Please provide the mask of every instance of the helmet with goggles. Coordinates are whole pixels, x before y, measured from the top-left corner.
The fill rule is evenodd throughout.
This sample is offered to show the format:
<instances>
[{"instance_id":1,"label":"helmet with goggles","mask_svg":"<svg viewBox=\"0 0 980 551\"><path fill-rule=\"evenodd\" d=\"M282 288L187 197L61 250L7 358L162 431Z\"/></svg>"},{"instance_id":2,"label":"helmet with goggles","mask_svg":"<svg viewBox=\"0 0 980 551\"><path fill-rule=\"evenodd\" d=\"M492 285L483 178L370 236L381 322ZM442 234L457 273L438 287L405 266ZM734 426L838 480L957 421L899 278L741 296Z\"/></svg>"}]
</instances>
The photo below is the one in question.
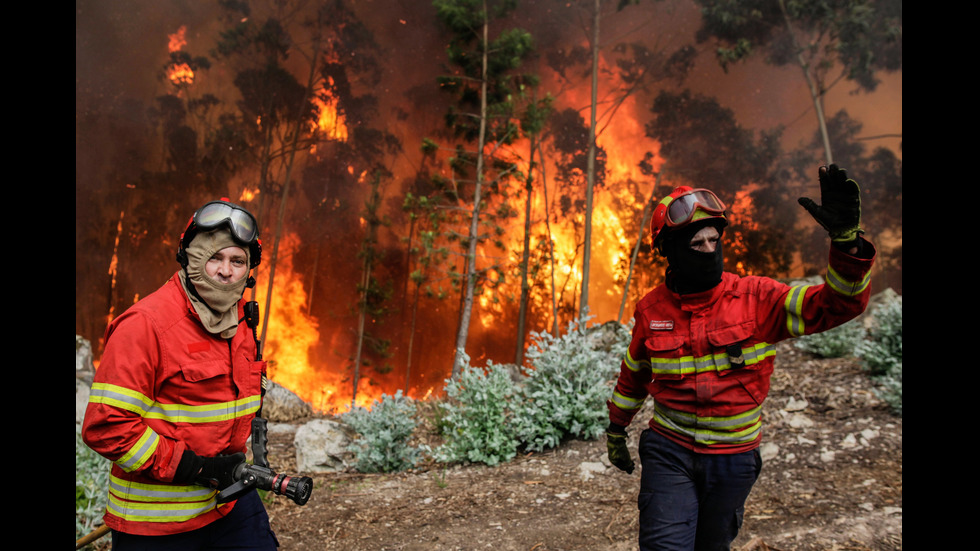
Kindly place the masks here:
<instances>
[{"instance_id":1,"label":"helmet with goggles","mask_svg":"<svg viewBox=\"0 0 980 551\"><path fill-rule=\"evenodd\" d=\"M727 220L724 215L726 208L725 204L711 191L703 188L692 188L688 186L680 186L660 201L654 211L651 224L651 229L654 247L659 249L665 235L664 229L675 229L703 219L717 219L723 226L727 225Z\"/></svg>"},{"instance_id":2,"label":"helmet with goggles","mask_svg":"<svg viewBox=\"0 0 980 551\"><path fill-rule=\"evenodd\" d=\"M220 200L208 202L194 213L187 226L180 238L176 257L181 266L186 267L188 262L186 248L199 231L209 231L226 226L236 242L249 249L249 269L254 268L260 264L262 248L255 217L247 210L240 206L230 202L228 198L221 198Z\"/></svg>"}]
</instances>

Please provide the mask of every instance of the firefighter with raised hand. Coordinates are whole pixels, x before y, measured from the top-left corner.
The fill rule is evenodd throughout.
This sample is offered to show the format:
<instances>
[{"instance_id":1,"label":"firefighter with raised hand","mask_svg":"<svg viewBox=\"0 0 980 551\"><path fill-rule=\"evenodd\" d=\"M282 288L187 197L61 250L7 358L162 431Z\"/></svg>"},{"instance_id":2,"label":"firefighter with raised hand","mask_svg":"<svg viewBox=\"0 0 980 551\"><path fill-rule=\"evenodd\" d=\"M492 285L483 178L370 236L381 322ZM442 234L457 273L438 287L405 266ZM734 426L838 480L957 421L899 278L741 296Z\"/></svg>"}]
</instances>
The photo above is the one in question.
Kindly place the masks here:
<instances>
[{"instance_id":1,"label":"firefighter with raised hand","mask_svg":"<svg viewBox=\"0 0 980 551\"><path fill-rule=\"evenodd\" d=\"M273 550L279 547L262 502L254 490L229 503L217 503L217 493L235 482L233 471L244 459L252 419L261 406L261 384L267 368L258 353L254 331L244 325L244 290L255 282L248 272L260 264L261 250L256 219L245 209L224 199L207 203L195 212L178 243L177 259L181 267L161 288L139 301L107 326L103 356L96 372L81 434L86 444L112 462L105 523L112 531L112 549L230 549Z\"/></svg>"},{"instance_id":2,"label":"firefighter with raised hand","mask_svg":"<svg viewBox=\"0 0 980 551\"><path fill-rule=\"evenodd\" d=\"M608 403L610 422L607 432L608 456L612 464L630 474L634 468L627 442L627 427L648 396L653 398L653 415L638 441L642 480L638 499L640 550L728 550L741 525L745 501L761 470L762 404L768 394L776 343L788 338L820 332L842 324L863 312L870 297L869 274L876 252L874 246L860 235L860 187L835 165L818 169L822 204L804 197L799 201L830 234L832 241L825 284L792 287L765 277L741 277L723 270L722 235L728 223L724 204L712 191L681 186L659 202L654 212L652 226L654 248L667 259L666 281L643 297L635 308L633 333L612 397Z\"/></svg>"}]
</instances>

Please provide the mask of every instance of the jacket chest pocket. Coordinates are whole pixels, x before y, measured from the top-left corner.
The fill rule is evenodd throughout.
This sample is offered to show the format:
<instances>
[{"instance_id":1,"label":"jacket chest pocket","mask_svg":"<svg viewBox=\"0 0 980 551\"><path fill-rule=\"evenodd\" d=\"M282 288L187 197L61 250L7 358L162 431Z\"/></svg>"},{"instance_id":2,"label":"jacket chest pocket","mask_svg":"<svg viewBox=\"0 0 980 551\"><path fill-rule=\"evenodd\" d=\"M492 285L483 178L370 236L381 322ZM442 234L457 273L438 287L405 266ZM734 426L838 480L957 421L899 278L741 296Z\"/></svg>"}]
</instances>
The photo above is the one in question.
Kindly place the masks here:
<instances>
[{"instance_id":1,"label":"jacket chest pocket","mask_svg":"<svg viewBox=\"0 0 980 551\"><path fill-rule=\"evenodd\" d=\"M693 373L693 358L684 355L686 349L685 345L686 337L681 335L670 334L652 336L646 339L644 344L654 379L666 380L673 379L680 379L686 375Z\"/></svg>"},{"instance_id":2,"label":"jacket chest pocket","mask_svg":"<svg viewBox=\"0 0 980 551\"><path fill-rule=\"evenodd\" d=\"M175 398L186 404L205 404L225 400L232 394L231 387L231 366L225 361L215 359L180 363L180 377L173 379L176 385L171 392L177 393Z\"/></svg>"},{"instance_id":3,"label":"jacket chest pocket","mask_svg":"<svg viewBox=\"0 0 980 551\"><path fill-rule=\"evenodd\" d=\"M727 369L718 369L721 375L756 364L746 354L745 346L752 338L755 332L755 321L744 321L739 323L720 327L708 328L707 333L707 338L713 350L722 355L720 359L721 367L724 367L727 360Z\"/></svg>"}]
</instances>

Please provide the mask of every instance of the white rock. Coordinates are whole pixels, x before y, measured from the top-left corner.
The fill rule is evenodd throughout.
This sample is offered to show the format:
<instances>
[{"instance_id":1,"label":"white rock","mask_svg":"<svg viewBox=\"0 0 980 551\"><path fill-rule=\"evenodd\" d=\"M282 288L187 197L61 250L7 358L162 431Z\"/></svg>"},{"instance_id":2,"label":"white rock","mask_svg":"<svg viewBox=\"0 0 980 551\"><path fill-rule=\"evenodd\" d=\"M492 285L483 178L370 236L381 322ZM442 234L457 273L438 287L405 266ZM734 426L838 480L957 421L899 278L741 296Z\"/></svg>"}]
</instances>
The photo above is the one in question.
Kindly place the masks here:
<instances>
[{"instance_id":1,"label":"white rock","mask_svg":"<svg viewBox=\"0 0 980 551\"><path fill-rule=\"evenodd\" d=\"M302 473L327 472L335 472L344 470L352 458L346 449L352 440L347 428L342 424L326 419L315 419L300 427L296 432L294 440L296 450L297 470Z\"/></svg>"},{"instance_id":2,"label":"white rock","mask_svg":"<svg viewBox=\"0 0 980 551\"><path fill-rule=\"evenodd\" d=\"M808 404L807 400L803 399L797 399L791 396L788 401L787 405L783 409L790 412L801 411L807 408Z\"/></svg>"},{"instance_id":3,"label":"white rock","mask_svg":"<svg viewBox=\"0 0 980 551\"><path fill-rule=\"evenodd\" d=\"M760 454L764 462L765 461L769 461L776 458L779 454L779 447L777 444L770 442L766 442L760 446Z\"/></svg>"},{"instance_id":4,"label":"white rock","mask_svg":"<svg viewBox=\"0 0 980 551\"><path fill-rule=\"evenodd\" d=\"M799 413L795 413L788 419L788 424L793 428L806 428L811 427L815 424L813 421L804 415Z\"/></svg>"},{"instance_id":5,"label":"white rock","mask_svg":"<svg viewBox=\"0 0 980 551\"><path fill-rule=\"evenodd\" d=\"M841 447L845 449L855 448L859 445L856 438L853 433L849 433L844 439L841 443Z\"/></svg>"},{"instance_id":6,"label":"white rock","mask_svg":"<svg viewBox=\"0 0 980 551\"><path fill-rule=\"evenodd\" d=\"M580 475L583 481L587 481L593 478L593 473L601 473L605 472L606 468L601 462L584 462L579 465Z\"/></svg>"}]
</instances>

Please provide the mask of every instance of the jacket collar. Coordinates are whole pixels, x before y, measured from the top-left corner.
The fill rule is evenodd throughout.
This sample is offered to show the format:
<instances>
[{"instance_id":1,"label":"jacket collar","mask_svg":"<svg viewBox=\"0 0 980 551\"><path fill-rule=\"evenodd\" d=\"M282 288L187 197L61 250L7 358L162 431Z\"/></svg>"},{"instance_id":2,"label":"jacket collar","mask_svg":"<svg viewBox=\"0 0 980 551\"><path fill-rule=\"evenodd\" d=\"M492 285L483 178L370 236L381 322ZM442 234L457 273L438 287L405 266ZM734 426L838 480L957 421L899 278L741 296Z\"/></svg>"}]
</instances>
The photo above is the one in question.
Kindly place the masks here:
<instances>
[{"instance_id":1,"label":"jacket collar","mask_svg":"<svg viewBox=\"0 0 980 551\"><path fill-rule=\"evenodd\" d=\"M694 312L709 306L718 300L726 290L731 287L732 283L738 276L728 272L723 272L721 282L717 285L707 290L683 295L670 291L672 298L681 310Z\"/></svg>"}]
</instances>

